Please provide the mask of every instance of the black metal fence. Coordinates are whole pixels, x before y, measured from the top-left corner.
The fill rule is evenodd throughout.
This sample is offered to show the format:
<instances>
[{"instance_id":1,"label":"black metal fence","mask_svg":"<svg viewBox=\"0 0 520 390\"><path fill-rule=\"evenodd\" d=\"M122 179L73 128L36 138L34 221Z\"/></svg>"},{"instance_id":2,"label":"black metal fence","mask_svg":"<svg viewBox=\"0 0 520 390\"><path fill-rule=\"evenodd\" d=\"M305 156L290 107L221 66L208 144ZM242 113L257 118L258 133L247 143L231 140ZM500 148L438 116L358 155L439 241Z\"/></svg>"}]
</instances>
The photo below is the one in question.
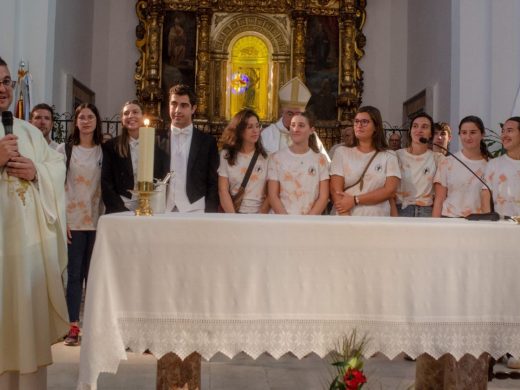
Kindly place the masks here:
<instances>
[{"instance_id":1,"label":"black metal fence","mask_svg":"<svg viewBox=\"0 0 520 390\"><path fill-rule=\"evenodd\" d=\"M316 130L319 137L326 148L329 149L335 144L342 142L341 132L339 123L335 122L329 122L325 124L317 123ZM57 142L64 142L73 130L73 114L67 113L55 114L54 119L54 126L52 134L52 138ZM119 113L110 118L106 118L102 120L102 132L105 138L110 138L118 136L121 132L122 126ZM202 131L212 135L219 139L228 122L210 122L198 120L194 120L194 124ZM169 123L166 123L164 127L156 129L159 137L163 138L167 137L167 132L169 128ZM404 141L406 129L392 128L387 128L385 131L388 137L392 132L400 132ZM268 123L262 123L263 128L270 124Z\"/></svg>"}]
</instances>

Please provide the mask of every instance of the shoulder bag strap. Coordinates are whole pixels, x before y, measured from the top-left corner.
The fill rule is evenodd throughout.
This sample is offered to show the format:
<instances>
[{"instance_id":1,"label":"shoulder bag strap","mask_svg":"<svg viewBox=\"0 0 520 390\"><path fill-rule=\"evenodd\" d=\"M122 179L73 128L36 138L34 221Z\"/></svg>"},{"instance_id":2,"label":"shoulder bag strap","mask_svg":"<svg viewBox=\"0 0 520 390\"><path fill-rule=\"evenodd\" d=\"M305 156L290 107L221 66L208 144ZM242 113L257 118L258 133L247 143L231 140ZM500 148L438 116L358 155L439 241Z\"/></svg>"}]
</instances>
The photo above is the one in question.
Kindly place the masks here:
<instances>
[{"instance_id":1,"label":"shoulder bag strap","mask_svg":"<svg viewBox=\"0 0 520 390\"><path fill-rule=\"evenodd\" d=\"M363 187L363 179L369 167L379 152L379 150L376 150L376 151L372 156L365 167L361 175L357 181L353 184L345 188L345 190L346 190L355 186L359 183L360 185L360 191L362 191Z\"/></svg>"},{"instance_id":2,"label":"shoulder bag strap","mask_svg":"<svg viewBox=\"0 0 520 390\"><path fill-rule=\"evenodd\" d=\"M245 189L252 173L252 171L255 165L259 155L259 153L256 149L255 152L251 160L240 187L241 188Z\"/></svg>"}]
</instances>

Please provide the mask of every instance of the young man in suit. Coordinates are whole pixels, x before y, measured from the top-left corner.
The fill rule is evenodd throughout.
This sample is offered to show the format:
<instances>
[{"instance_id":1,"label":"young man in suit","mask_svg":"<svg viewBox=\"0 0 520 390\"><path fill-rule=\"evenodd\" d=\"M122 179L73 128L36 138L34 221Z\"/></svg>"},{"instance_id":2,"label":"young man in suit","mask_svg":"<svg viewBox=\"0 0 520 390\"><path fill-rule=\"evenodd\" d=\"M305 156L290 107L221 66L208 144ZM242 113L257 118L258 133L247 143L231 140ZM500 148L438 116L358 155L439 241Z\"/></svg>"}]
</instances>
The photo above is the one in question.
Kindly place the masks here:
<instances>
[{"instance_id":1,"label":"young man in suit","mask_svg":"<svg viewBox=\"0 0 520 390\"><path fill-rule=\"evenodd\" d=\"M219 157L215 137L202 132L193 126L192 117L196 110L196 97L192 90L186 85L175 85L169 91L169 112L171 120L170 149L170 170L175 173L170 183L167 196L166 210L185 212L216 212L218 205L218 178L217 171L219 164Z\"/></svg>"}]
</instances>

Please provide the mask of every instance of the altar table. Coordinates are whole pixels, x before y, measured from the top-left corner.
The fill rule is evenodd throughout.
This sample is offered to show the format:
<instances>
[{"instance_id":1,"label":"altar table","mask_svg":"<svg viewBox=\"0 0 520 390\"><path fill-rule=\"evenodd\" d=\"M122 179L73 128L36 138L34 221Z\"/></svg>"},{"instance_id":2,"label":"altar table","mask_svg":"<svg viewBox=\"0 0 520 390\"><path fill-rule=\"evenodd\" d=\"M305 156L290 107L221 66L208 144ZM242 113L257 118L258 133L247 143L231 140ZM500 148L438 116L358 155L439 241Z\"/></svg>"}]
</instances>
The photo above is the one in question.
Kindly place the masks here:
<instances>
[{"instance_id":1,"label":"altar table","mask_svg":"<svg viewBox=\"0 0 520 390\"><path fill-rule=\"evenodd\" d=\"M126 359L126 347L137 353L148 349L157 357L171 351L183 358L195 351L207 359L219 352L231 357L243 351L255 358L266 351L277 359L288 351L300 358L311 352L323 357L335 348L340 338L354 329L370 338L366 356L380 351L391 359L402 351L413 357L425 352L436 358L448 352L459 358L467 352L477 357L484 351L497 358L507 352L520 353L520 227L510 222L476 222L459 219L199 214L173 213L150 217L137 217L123 213L103 216L100 220L89 276L80 360L79 388L95 385L100 372L116 372L120 359Z\"/></svg>"}]
</instances>

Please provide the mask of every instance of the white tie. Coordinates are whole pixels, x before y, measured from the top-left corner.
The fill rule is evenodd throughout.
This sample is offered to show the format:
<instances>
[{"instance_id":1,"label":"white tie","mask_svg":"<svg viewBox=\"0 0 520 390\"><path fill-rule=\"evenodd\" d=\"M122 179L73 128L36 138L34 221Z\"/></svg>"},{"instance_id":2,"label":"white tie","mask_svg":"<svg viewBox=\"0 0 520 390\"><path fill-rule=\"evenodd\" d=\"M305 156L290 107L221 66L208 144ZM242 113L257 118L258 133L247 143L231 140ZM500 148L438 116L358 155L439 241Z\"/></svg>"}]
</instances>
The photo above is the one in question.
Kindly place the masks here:
<instances>
[{"instance_id":1,"label":"white tie","mask_svg":"<svg viewBox=\"0 0 520 390\"><path fill-rule=\"evenodd\" d=\"M185 135L189 135L190 132L188 127L181 129L174 127L172 129L172 134L177 135L183 134Z\"/></svg>"}]
</instances>

